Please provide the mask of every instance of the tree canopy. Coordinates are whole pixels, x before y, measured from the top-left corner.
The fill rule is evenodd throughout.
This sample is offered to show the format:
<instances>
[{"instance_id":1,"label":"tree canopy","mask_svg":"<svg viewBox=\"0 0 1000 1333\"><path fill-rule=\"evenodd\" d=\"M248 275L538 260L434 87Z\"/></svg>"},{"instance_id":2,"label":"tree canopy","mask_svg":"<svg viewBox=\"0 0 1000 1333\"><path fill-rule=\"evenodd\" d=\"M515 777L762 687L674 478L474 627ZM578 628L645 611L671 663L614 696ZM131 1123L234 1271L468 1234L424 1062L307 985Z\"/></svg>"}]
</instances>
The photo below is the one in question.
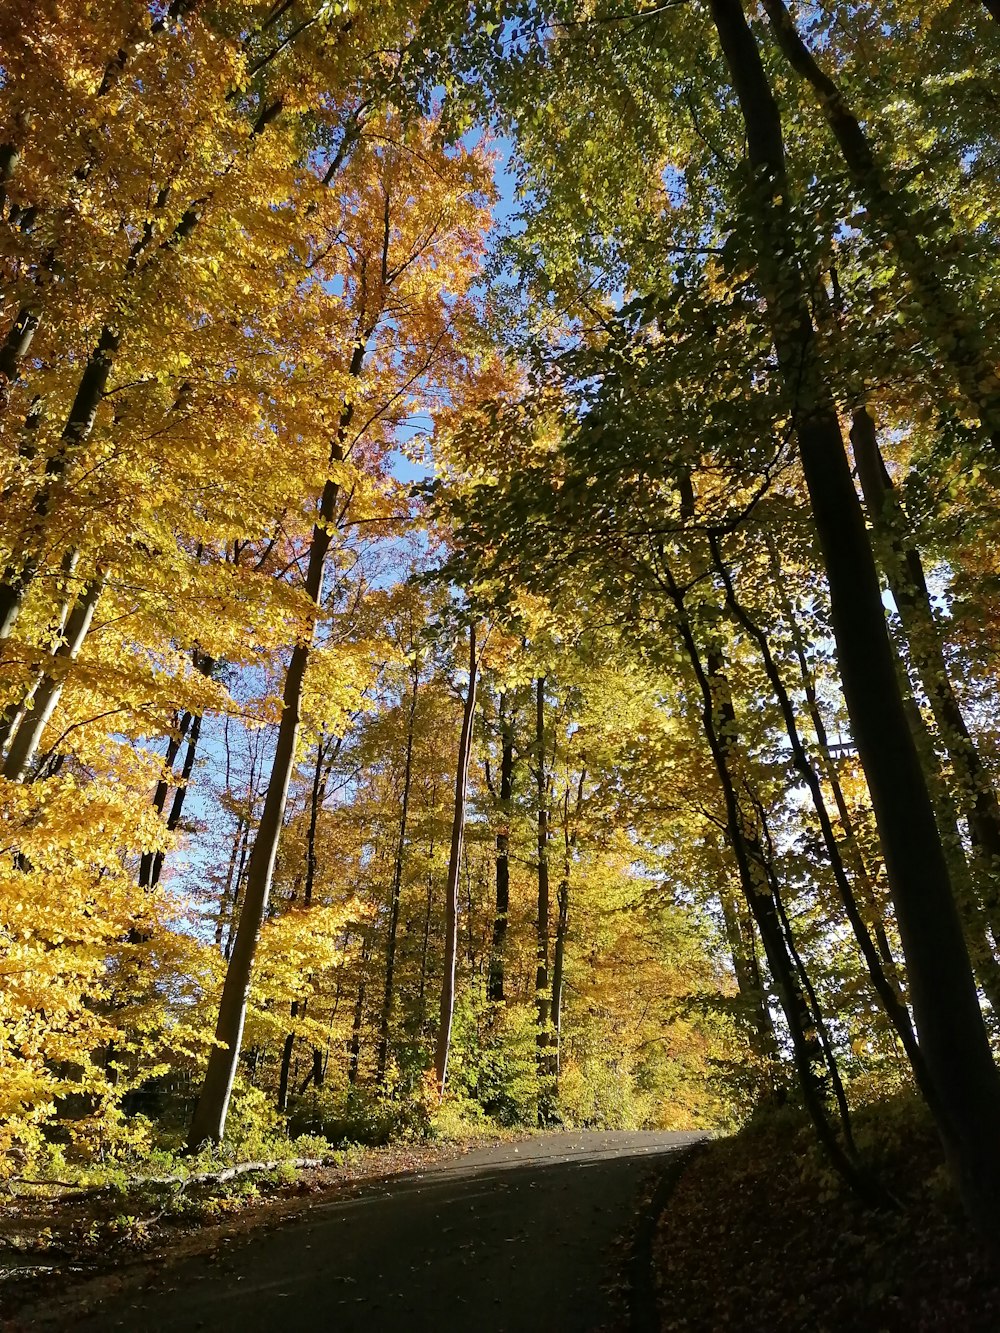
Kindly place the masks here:
<instances>
[{"instance_id":1,"label":"tree canopy","mask_svg":"<svg viewBox=\"0 0 1000 1333\"><path fill-rule=\"evenodd\" d=\"M1000 395L996 83L1000 28L994 4L579 3L259 0L21 4L0 16L0 892L0 1173L56 1151L89 1156L225 1140L231 1105L337 1141L474 1123L733 1128L761 1106L801 1105L835 1169L869 1202L888 1198L852 1128L852 1115L903 1091L926 1105L966 1213L989 1236L1000 1205L1000 820L996 641Z\"/></svg>"}]
</instances>

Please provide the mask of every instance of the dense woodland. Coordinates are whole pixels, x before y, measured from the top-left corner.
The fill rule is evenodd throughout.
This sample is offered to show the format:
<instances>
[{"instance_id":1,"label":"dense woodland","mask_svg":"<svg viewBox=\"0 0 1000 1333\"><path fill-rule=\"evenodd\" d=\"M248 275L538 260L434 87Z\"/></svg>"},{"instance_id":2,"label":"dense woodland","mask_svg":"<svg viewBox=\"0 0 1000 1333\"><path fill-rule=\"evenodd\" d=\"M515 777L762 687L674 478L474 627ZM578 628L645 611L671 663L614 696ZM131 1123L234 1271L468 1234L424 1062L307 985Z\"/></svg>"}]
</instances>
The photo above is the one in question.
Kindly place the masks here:
<instances>
[{"instance_id":1,"label":"dense woodland","mask_svg":"<svg viewBox=\"0 0 1000 1333\"><path fill-rule=\"evenodd\" d=\"M1000 882L998 217L1000 14L994 1L915 4L471 0L220 0L14 0L0 12L0 845L0 1173L310 1132L337 1142L520 1124L730 1129L767 1106L801 1106L833 1168L867 1201L886 1201L851 1119L925 1106L967 1214L988 1234L1000 1207Z\"/></svg>"}]
</instances>

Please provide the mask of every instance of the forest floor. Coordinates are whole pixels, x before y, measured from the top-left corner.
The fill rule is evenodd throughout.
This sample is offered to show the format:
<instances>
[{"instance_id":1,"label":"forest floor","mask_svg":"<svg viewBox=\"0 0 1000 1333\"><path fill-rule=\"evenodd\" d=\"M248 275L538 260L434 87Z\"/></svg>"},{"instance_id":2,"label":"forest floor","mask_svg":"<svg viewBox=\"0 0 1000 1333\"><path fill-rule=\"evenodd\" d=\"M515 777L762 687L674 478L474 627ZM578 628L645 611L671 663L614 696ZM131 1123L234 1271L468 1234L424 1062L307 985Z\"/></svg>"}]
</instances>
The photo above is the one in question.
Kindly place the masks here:
<instances>
[{"instance_id":1,"label":"forest floor","mask_svg":"<svg viewBox=\"0 0 1000 1333\"><path fill-rule=\"evenodd\" d=\"M909 1109L891 1105L860 1114L855 1127L861 1150L901 1206L897 1211L871 1212L843 1188L819 1159L810 1128L782 1115L707 1145L692 1155L661 1213L653 1244L662 1333L718 1333L722 1330L764 1330L780 1333L995 1333L1000 1329L1000 1273L982 1253L966 1225L942 1169L939 1145L927 1125L915 1123Z\"/></svg>"},{"instance_id":2,"label":"forest floor","mask_svg":"<svg viewBox=\"0 0 1000 1333\"><path fill-rule=\"evenodd\" d=\"M649 1191L666 1163L679 1168L686 1148L703 1136L697 1134L553 1132L484 1147L455 1146L449 1154L418 1149L392 1176L364 1176L362 1163L351 1181L306 1174L294 1189L311 1193L279 1197L240 1214L237 1225L207 1227L143 1258L107 1257L70 1288L53 1285L8 1304L7 1330L79 1328L93 1333L120 1328L132 1333L239 1328L244 1333L336 1327L339 1333L442 1333L576 1333L623 1328L648 1333L655 1327L654 1291L648 1281L650 1228L636 1227L637 1218L651 1217ZM379 1149L367 1166L392 1163L392 1156Z\"/></svg>"}]
</instances>

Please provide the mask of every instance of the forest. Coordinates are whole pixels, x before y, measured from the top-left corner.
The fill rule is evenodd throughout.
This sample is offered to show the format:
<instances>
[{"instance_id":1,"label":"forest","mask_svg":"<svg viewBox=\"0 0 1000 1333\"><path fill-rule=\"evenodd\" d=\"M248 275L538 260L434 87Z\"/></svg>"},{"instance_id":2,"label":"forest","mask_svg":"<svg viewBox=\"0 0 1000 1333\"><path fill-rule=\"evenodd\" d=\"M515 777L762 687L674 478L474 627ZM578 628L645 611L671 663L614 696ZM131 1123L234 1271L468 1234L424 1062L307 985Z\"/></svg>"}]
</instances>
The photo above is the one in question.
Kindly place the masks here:
<instances>
[{"instance_id":1,"label":"forest","mask_svg":"<svg viewBox=\"0 0 1000 1333\"><path fill-rule=\"evenodd\" d=\"M0 23L0 1180L192 1153L209 1162L335 1145L556 1126L732 1132L761 1114L800 1114L834 1176L875 1208L890 1201L867 1139L921 1116L970 1226L994 1247L1000 1204L1000 352L998 0L661 0L10 0Z\"/></svg>"}]
</instances>

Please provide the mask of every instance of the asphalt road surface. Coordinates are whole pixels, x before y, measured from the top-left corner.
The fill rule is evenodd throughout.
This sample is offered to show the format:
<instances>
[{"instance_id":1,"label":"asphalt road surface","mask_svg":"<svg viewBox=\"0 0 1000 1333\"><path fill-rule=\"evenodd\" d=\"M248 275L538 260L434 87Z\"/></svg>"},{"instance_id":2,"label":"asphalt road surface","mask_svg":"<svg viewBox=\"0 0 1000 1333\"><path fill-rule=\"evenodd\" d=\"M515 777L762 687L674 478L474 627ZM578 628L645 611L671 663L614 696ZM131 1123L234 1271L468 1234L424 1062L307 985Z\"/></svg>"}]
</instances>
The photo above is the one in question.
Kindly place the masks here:
<instances>
[{"instance_id":1,"label":"asphalt road surface","mask_svg":"<svg viewBox=\"0 0 1000 1333\"><path fill-rule=\"evenodd\" d=\"M321 1204L274 1230L239 1239L212 1255L186 1259L161 1271L152 1284L93 1313L74 1327L90 1331L124 1329L131 1333L227 1330L240 1333L500 1333L590 1333L622 1317L608 1286L621 1279L623 1256L620 1238L634 1226L645 1181L674 1154L702 1136L682 1133L564 1133L472 1152L460 1160L371 1187L362 1196Z\"/></svg>"}]
</instances>

